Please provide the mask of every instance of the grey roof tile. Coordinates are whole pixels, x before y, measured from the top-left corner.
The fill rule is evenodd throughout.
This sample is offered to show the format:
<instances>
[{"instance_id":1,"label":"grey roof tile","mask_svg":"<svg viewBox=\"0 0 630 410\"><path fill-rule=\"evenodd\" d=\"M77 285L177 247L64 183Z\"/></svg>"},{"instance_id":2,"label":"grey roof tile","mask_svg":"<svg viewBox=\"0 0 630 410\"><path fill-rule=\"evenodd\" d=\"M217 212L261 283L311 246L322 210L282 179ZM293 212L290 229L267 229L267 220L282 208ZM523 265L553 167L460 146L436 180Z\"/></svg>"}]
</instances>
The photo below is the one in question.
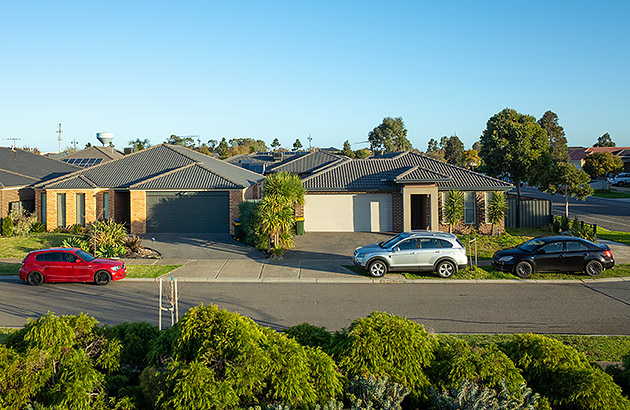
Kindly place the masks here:
<instances>
[{"instance_id":1,"label":"grey roof tile","mask_svg":"<svg viewBox=\"0 0 630 410\"><path fill-rule=\"evenodd\" d=\"M13 175L19 175L26 178L31 178L37 180L29 182L30 185L38 181L46 181L75 171L81 168L60 161L19 149L12 150L12 148L0 147L0 170L6 171L0 177L0 184L7 186L21 186L27 180L21 179L16 179Z\"/></svg>"},{"instance_id":2,"label":"grey roof tile","mask_svg":"<svg viewBox=\"0 0 630 410\"><path fill-rule=\"evenodd\" d=\"M27 186L32 184L38 182L38 179L18 174L0 169L0 188L6 187L10 187Z\"/></svg>"},{"instance_id":3,"label":"grey roof tile","mask_svg":"<svg viewBox=\"0 0 630 410\"><path fill-rule=\"evenodd\" d=\"M304 155L302 155L276 165L272 165L268 167L268 172L287 172L301 175L310 173L318 169L346 160L346 157L337 155L324 151L314 151Z\"/></svg>"},{"instance_id":4,"label":"grey roof tile","mask_svg":"<svg viewBox=\"0 0 630 410\"><path fill-rule=\"evenodd\" d=\"M139 183L131 186L131 188L138 189L169 189L177 186L180 189L237 189L243 187L222 177L202 166L198 164L193 164L170 172Z\"/></svg>"}]
</instances>

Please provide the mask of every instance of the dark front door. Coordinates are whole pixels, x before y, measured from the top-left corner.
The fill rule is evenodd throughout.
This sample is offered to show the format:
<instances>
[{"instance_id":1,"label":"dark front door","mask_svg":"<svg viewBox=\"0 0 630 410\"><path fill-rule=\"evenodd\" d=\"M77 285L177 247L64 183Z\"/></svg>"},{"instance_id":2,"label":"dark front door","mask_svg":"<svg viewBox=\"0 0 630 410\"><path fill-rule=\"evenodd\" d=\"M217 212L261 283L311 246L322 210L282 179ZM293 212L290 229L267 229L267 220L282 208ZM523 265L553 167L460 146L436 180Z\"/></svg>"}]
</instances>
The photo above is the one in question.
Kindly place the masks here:
<instances>
[{"instance_id":1,"label":"dark front door","mask_svg":"<svg viewBox=\"0 0 630 410\"><path fill-rule=\"evenodd\" d=\"M204 191L202 192L147 192L146 200L147 212L147 233L229 233L229 192L220 192Z\"/></svg>"},{"instance_id":2,"label":"dark front door","mask_svg":"<svg viewBox=\"0 0 630 410\"><path fill-rule=\"evenodd\" d=\"M427 195L419 195L411 194L411 229L428 229L427 204Z\"/></svg>"}]
</instances>

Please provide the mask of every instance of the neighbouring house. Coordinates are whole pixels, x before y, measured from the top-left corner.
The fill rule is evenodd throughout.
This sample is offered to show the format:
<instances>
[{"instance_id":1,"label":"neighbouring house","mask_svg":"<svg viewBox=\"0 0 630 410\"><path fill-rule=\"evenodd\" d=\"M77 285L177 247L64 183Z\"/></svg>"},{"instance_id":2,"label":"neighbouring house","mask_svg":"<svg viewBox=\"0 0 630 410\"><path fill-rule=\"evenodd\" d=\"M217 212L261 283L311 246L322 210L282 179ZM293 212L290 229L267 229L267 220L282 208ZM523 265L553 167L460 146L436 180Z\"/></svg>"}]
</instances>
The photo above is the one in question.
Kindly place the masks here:
<instances>
[{"instance_id":1,"label":"neighbouring house","mask_svg":"<svg viewBox=\"0 0 630 410\"><path fill-rule=\"evenodd\" d=\"M13 209L23 209L30 211L35 211L35 194L34 185L78 170L78 167L34 153L16 148L0 147L0 218L4 217Z\"/></svg>"},{"instance_id":2,"label":"neighbouring house","mask_svg":"<svg viewBox=\"0 0 630 410\"><path fill-rule=\"evenodd\" d=\"M623 169L624 172L630 172L630 147L590 147L586 148L582 147L569 147L568 152L570 158L569 162L579 169L584 165L584 161L587 156L595 152L609 152L614 155L620 157L623 163L624 168Z\"/></svg>"},{"instance_id":3,"label":"neighbouring house","mask_svg":"<svg viewBox=\"0 0 630 410\"><path fill-rule=\"evenodd\" d=\"M93 166L116 159L123 157L124 154L112 147L107 147L91 146L91 147L72 153L57 158L64 162L84 168Z\"/></svg>"},{"instance_id":4,"label":"neighbouring house","mask_svg":"<svg viewBox=\"0 0 630 410\"><path fill-rule=\"evenodd\" d=\"M308 152L294 151L277 151L275 152L259 152L248 154L240 154L225 159L226 162L233 164L257 173L264 174L268 173L268 169L272 167L286 162L298 157L308 154Z\"/></svg>"},{"instance_id":5,"label":"neighbouring house","mask_svg":"<svg viewBox=\"0 0 630 410\"><path fill-rule=\"evenodd\" d=\"M495 191L508 191L514 186L503 181L413 152L400 152L363 159L343 159L318 169L302 180L306 191L304 208L297 211L299 215L305 217L305 231L348 231L399 232L412 229L449 230L441 212L446 193L452 190L458 190L464 193L465 206L463 223L455 229L461 232L469 231L473 228L487 234L491 228L486 212L490 194Z\"/></svg>"},{"instance_id":6,"label":"neighbouring house","mask_svg":"<svg viewBox=\"0 0 630 410\"><path fill-rule=\"evenodd\" d=\"M233 233L234 227L231 221L238 216L238 204L247 199L260 198L263 176L242 168L177 145L160 144L44 183L38 184L35 197L35 207L48 230L58 227L76 224L82 225L100 219L111 219L127 225L133 234L156 233Z\"/></svg>"}]
</instances>

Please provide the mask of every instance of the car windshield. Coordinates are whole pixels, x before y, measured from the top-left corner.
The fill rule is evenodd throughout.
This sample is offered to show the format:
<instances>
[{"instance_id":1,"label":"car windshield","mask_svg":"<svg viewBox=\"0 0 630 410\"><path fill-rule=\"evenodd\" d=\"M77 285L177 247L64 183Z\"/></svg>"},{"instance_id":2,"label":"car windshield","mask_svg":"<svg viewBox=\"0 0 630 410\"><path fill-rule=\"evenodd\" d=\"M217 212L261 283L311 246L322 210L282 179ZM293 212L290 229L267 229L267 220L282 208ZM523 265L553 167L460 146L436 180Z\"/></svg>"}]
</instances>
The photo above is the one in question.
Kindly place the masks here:
<instances>
[{"instance_id":1,"label":"car windshield","mask_svg":"<svg viewBox=\"0 0 630 410\"><path fill-rule=\"evenodd\" d=\"M534 238L518 246L517 248L526 251L531 251L541 245L545 243L542 239L536 238Z\"/></svg>"},{"instance_id":2,"label":"car windshield","mask_svg":"<svg viewBox=\"0 0 630 410\"><path fill-rule=\"evenodd\" d=\"M380 248L388 248L392 246L407 236L401 236L403 235L399 234L392 237L386 241L379 243Z\"/></svg>"},{"instance_id":3,"label":"car windshield","mask_svg":"<svg viewBox=\"0 0 630 410\"><path fill-rule=\"evenodd\" d=\"M76 254L86 262L90 262L94 260L96 258L83 250L79 250L75 252L77 253Z\"/></svg>"}]
</instances>

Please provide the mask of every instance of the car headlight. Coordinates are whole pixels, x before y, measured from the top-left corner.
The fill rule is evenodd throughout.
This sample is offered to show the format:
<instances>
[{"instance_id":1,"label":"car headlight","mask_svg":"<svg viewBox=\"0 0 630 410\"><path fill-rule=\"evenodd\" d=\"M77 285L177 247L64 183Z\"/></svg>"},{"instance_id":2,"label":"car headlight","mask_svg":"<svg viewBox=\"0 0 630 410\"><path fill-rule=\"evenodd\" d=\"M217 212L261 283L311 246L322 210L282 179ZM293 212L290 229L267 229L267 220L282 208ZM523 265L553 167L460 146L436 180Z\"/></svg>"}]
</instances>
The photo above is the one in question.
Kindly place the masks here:
<instances>
[{"instance_id":1,"label":"car headlight","mask_svg":"<svg viewBox=\"0 0 630 410\"><path fill-rule=\"evenodd\" d=\"M113 271L117 271L121 269L123 267L121 266L115 266L111 268L112 270Z\"/></svg>"},{"instance_id":2,"label":"car headlight","mask_svg":"<svg viewBox=\"0 0 630 410\"><path fill-rule=\"evenodd\" d=\"M508 262L514 259L514 257L512 256L504 256L500 258L499 257L498 261L503 263Z\"/></svg>"}]
</instances>

